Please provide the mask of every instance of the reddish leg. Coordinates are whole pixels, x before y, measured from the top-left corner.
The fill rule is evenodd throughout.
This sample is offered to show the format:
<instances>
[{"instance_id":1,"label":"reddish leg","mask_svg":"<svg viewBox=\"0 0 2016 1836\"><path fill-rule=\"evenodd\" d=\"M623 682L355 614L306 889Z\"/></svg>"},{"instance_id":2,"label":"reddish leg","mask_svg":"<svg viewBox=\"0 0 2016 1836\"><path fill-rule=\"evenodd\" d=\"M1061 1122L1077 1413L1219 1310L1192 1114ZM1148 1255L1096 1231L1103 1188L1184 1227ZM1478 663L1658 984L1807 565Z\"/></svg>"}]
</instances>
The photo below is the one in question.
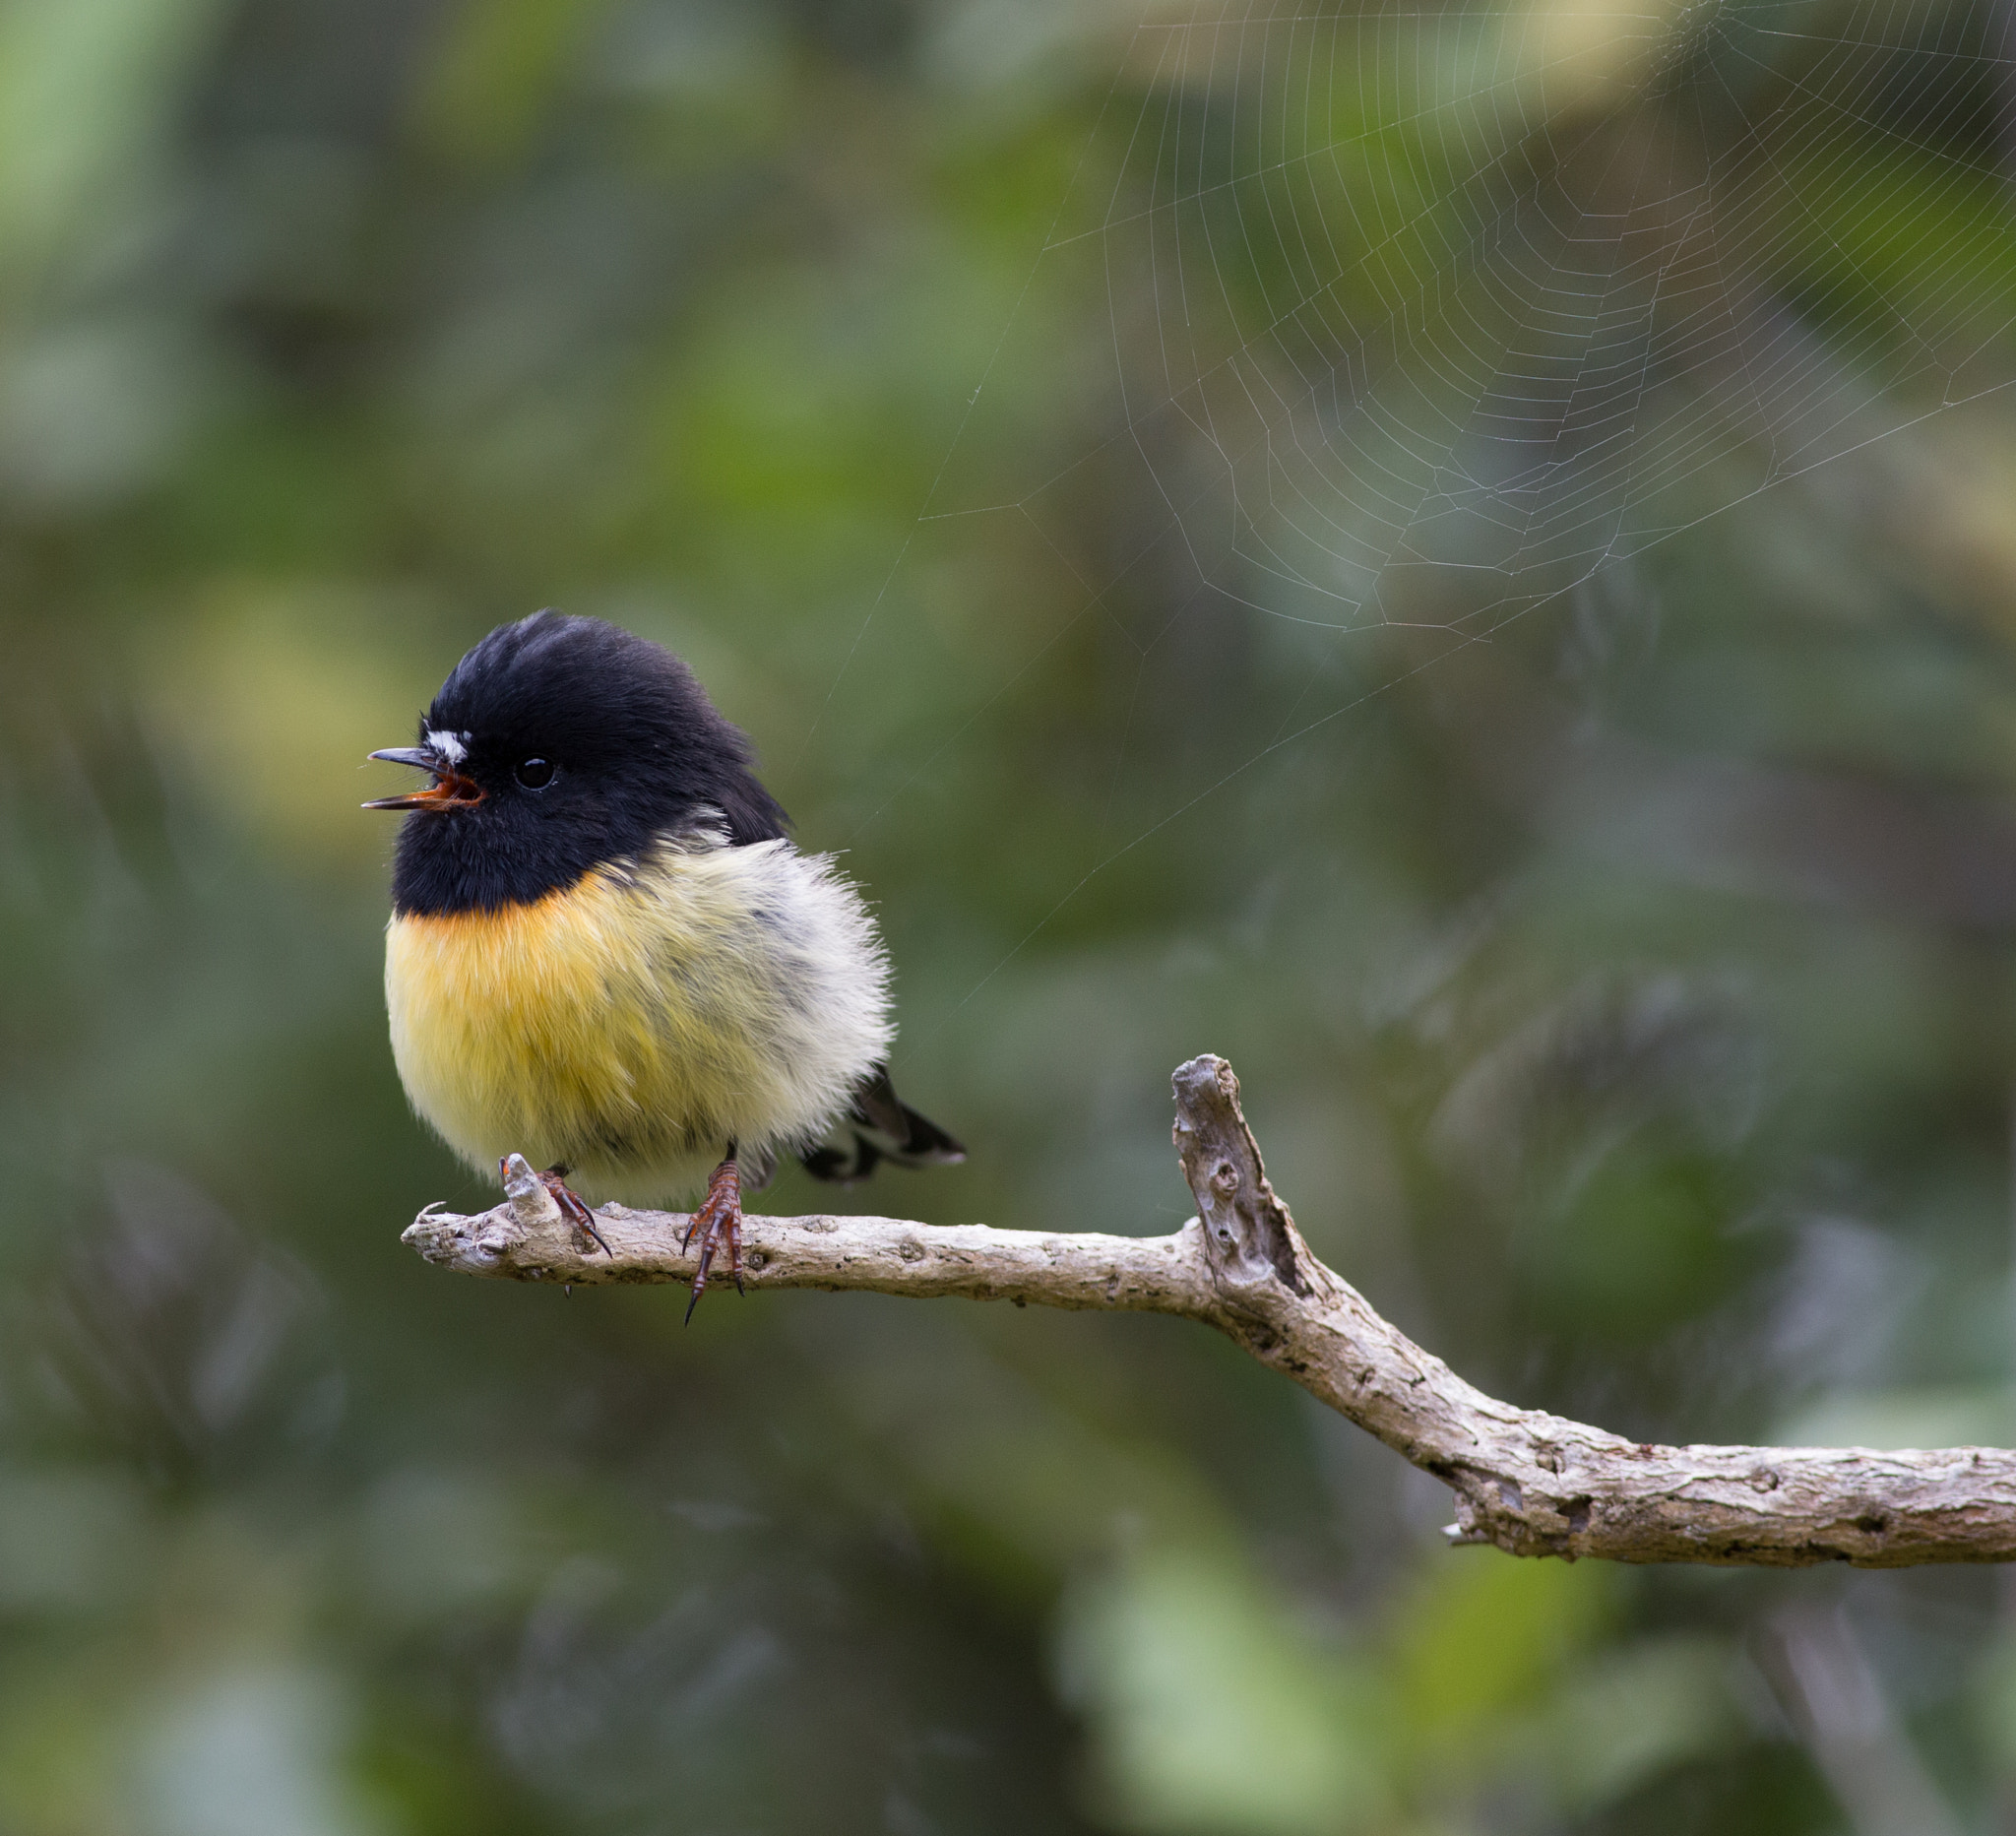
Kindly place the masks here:
<instances>
[{"instance_id":1,"label":"reddish leg","mask_svg":"<svg viewBox=\"0 0 2016 1836\"><path fill-rule=\"evenodd\" d=\"M718 1247L724 1241L729 1252L730 1268L738 1293L743 1292L739 1237L741 1216L739 1176L734 1144L730 1143L726 1157L711 1176L706 1197L700 1207L693 1213L681 1244L682 1252L690 1248L696 1234L700 1238L699 1262L685 1318L688 1322L705 1288Z\"/></svg>"},{"instance_id":2,"label":"reddish leg","mask_svg":"<svg viewBox=\"0 0 2016 1836\"><path fill-rule=\"evenodd\" d=\"M557 1165L536 1174L567 1221L586 1234L608 1255L612 1253L598 1229L592 1209L563 1182L569 1170L565 1165ZM503 1176L506 1161L500 1161L500 1182Z\"/></svg>"}]
</instances>

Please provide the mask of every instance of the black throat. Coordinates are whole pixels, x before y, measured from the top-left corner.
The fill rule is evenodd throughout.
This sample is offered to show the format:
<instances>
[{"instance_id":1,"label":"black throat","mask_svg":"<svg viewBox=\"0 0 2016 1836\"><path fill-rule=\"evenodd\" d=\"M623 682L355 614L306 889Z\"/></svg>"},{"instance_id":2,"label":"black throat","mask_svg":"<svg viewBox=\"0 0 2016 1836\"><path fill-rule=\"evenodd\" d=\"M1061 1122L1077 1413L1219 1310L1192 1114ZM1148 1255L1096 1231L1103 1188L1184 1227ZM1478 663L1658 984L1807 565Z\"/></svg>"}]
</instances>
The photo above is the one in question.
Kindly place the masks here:
<instances>
[{"instance_id":1,"label":"black throat","mask_svg":"<svg viewBox=\"0 0 2016 1836\"><path fill-rule=\"evenodd\" d=\"M635 864L662 839L712 827L725 832L729 843L742 846L786 836L783 819L765 819L755 801L777 807L752 777L755 797L689 798L653 812L618 807L578 823L549 825L498 822L477 810L408 814L397 842L391 887L392 908L398 915L444 915L531 904L573 886L598 867Z\"/></svg>"},{"instance_id":2,"label":"black throat","mask_svg":"<svg viewBox=\"0 0 2016 1836\"><path fill-rule=\"evenodd\" d=\"M660 647L601 621L542 613L492 633L459 663L421 722L421 735L452 734L466 754L458 766L483 793L472 807L411 811L399 834L392 882L392 906L399 915L442 915L529 904L573 886L597 867L636 863L663 837L716 828L734 846L785 837L788 818L754 776L749 740L716 710L682 662ZM521 768L535 758L552 766L549 783L529 785Z\"/></svg>"}]
</instances>

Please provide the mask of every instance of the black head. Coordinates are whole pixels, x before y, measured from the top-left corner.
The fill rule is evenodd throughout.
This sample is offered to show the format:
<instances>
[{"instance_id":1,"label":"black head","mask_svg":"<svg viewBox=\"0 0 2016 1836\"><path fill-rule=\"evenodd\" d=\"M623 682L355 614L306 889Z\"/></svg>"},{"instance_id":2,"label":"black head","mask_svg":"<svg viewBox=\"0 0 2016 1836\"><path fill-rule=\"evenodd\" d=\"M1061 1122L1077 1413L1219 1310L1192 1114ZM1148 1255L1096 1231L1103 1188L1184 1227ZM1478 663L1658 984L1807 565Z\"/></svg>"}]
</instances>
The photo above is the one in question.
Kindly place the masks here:
<instances>
[{"instance_id":1,"label":"black head","mask_svg":"<svg viewBox=\"0 0 2016 1836\"><path fill-rule=\"evenodd\" d=\"M718 712L683 662L662 648L603 621L543 611L493 631L460 660L420 722L419 745L371 755L432 772L430 789L365 805L411 810L399 837L393 883L393 904L400 914L433 914L526 903L574 883L597 865L639 857L659 837L715 811L734 844L782 837L788 818L753 775L748 738Z\"/></svg>"}]
</instances>

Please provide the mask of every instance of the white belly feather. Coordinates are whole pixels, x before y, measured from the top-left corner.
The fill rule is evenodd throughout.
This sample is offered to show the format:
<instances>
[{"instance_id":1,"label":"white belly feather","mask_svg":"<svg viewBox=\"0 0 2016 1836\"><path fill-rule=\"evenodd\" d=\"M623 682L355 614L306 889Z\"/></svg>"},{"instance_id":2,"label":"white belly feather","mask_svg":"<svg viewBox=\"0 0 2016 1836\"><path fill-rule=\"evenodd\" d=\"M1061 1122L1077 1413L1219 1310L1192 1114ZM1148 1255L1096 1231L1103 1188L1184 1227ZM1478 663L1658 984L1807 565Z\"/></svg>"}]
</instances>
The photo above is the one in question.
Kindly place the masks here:
<instances>
[{"instance_id":1,"label":"white belly feather","mask_svg":"<svg viewBox=\"0 0 2016 1836\"><path fill-rule=\"evenodd\" d=\"M784 840L733 848L711 836L664 843L638 866L599 868L567 890L501 911L396 917L388 930L387 990L395 1058L414 1108L465 1158L488 1175L507 1152L574 1170L569 1180L589 1195L646 1204L690 1190L734 1140L751 1163L815 1140L845 1111L857 1081L886 1057L892 1037L886 961L865 905L826 857L801 855Z\"/></svg>"}]
</instances>

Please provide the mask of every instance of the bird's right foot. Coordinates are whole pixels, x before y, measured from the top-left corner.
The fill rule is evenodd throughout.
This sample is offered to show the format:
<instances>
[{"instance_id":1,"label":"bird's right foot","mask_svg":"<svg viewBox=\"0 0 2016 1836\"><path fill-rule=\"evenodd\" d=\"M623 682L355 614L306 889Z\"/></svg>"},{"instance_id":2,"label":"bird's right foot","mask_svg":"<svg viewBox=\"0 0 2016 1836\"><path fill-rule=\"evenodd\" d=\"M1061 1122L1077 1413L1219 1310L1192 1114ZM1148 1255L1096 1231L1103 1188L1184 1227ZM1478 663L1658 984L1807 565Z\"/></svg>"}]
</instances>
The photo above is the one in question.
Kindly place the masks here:
<instances>
[{"instance_id":1,"label":"bird's right foot","mask_svg":"<svg viewBox=\"0 0 2016 1836\"><path fill-rule=\"evenodd\" d=\"M705 1289L718 1247L724 1243L728 1250L731 1274L738 1292L743 1291L739 1235L741 1220L739 1167L732 1143L727 1155L712 1174L703 1204L692 1214L681 1244L682 1253L689 1250L697 1234L700 1239L699 1258L685 1318L688 1324Z\"/></svg>"}]
</instances>

